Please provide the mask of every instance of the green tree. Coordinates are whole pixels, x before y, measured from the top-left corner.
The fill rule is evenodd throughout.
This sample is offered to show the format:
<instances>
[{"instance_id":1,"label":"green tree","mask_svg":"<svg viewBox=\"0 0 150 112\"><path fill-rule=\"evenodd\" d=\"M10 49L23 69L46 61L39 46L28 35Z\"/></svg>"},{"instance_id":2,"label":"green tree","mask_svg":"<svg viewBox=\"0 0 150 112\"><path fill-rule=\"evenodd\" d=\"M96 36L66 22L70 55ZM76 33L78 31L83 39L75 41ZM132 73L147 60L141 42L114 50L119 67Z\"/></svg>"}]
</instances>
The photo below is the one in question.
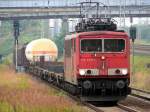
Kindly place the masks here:
<instances>
[{"instance_id":1,"label":"green tree","mask_svg":"<svg viewBox=\"0 0 150 112\"><path fill-rule=\"evenodd\" d=\"M64 34L63 30L61 30L61 33L55 36L54 37L53 41L55 42L58 48L58 58L61 58L63 56L64 46L64 42L65 32Z\"/></svg>"}]
</instances>

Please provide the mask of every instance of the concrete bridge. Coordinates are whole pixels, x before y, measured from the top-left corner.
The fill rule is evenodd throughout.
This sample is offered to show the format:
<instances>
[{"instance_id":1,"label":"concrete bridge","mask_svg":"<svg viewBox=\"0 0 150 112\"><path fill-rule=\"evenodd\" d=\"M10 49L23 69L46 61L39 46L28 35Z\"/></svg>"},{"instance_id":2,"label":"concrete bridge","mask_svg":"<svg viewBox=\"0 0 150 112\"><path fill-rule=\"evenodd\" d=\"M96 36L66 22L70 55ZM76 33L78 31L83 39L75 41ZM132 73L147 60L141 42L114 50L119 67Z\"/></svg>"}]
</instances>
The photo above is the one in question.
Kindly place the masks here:
<instances>
[{"instance_id":1,"label":"concrete bridge","mask_svg":"<svg viewBox=\"0 0 150 112\"><path fill-rule=\"evenodd\" d=\"M80 8L78 3L86 0L43 0L1 0L0 3L0 20L19 19L40 19L60 18L79 18L80 16ZM134 3L134 4L128 0L125 1L129 1L128 3L124 4L123 3L117 4L115 2L111 2L111 6L105 6L104 3L100 2L101 0L94 0L97 1L101 4L99 13L102 17L106 16L117 17L123 16L121 17L150 17L150 3L141 5L138 1L137 3L138 0L132 0L137 2ZM95 12L95 9L92 9L92 12Z\"/></svg>"}]
</instances>

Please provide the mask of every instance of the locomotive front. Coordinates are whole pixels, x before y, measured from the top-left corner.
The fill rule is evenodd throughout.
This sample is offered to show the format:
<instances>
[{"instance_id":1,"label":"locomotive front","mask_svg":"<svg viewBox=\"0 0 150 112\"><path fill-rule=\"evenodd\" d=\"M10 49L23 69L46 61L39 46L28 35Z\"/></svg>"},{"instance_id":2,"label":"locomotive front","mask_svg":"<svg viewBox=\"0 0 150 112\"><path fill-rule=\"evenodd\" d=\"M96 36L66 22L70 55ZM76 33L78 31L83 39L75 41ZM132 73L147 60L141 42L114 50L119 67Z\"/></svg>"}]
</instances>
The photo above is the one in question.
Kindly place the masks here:
<instances>
[{"instance_id":1,"label":"locomotive front","mask_svg":"<svg viewBox=\"0 0 150 112\"><path fill-rule=\"evenodd\" d=\"M112 22L110 18L104 18L104 20L101 18L96 19L91 18L91 19L84 20L84 19L79 23L77 24L76 29L76 33L71 35L66 36L65 41L65 69L64 78L67 83L72 85L69 90L73 90L73 88L77 88L78 94L79 92L82 100L91 101L117 101L125 98L130 92L131 91L129 87L130 79L130 41L128 35L123 31L118 31L116 26L117 25Z\"/></svg>"},{"instance_id":2,"label":"locomotive front","mask_svg":"<svg viewBox=\"0 0 150 112\"><path fill-rule=\"evenodd\" d=\"M126 96L130 91L129 87L130 73L130 64L129 57L130 59L129 46L129 38L126 33L122 32L102 31L98 31L94 32L90 32L84 33L79 36L79 49L78 78L79 84L82 90L83 99L89 99L91 96L91 100L98 100L98 101L102 100L102 101L106 100L111 101L116 101L126 97Z\"/></svg>"}]
</instances>

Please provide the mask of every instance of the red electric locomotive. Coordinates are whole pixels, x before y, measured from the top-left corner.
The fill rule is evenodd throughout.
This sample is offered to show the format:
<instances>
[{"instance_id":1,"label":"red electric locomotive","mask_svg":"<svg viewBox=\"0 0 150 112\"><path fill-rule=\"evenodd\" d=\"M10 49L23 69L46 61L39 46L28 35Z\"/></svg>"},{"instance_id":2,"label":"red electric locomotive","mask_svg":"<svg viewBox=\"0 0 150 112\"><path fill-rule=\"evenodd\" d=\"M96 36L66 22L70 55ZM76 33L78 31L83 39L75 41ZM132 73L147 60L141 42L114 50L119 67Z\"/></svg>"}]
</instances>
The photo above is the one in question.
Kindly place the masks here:
<instances>
[{"instance_id":1,"label":"red electric locomotive","mask_svg":"<svg viewBox=\"0 0 150 112\"><path fill-rule=\"evenodd\" d=\"M91 101L117 101L126 97L130 92L129 84L130 82L130 41L128 35L123 31L117 31L116 26L111 20L110 18L103 18L98 19L91 19L85 20L83 19L76 27L76 33L75 33L71 35L67 35L65 38L65 49L64 72L64 80L68 83L72 85L80 94L82 100Z\"/></svg>"}]
</instances>

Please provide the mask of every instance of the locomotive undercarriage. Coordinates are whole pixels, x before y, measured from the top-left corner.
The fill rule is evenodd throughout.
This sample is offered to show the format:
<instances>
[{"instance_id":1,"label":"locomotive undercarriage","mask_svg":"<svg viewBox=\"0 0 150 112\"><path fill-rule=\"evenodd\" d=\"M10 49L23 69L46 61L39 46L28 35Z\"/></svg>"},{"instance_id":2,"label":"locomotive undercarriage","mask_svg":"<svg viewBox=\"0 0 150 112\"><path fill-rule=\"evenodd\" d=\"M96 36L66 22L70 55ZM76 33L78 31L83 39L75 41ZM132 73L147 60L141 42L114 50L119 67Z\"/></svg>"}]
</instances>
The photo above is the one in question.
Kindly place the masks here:
<instances>
[{"instance_id":1,"label":"locomotive undercarriage","mask_svg":"<svg viewBox=\"0 0 150 112\"><path fill-rule=\"evenodd\" d=\"M53 84L62 88L70 93L80 97L81 100L84 101L117 101L126 98L126 97L131 91L129 87L128 88L129 80L127 79L113 79L115 80L109 79L100 79L102 78L96 79L78 79L78 85L74 85L65 81L64 79L55 73L54 72L50 73L47 72L49 71L44 71L44 69L37 68L35 67L31 67L31 66L28 68L26 68L26 71L35 75L41 78L42 79L47 81ZM124 82L124 86L123 84Z\"/></svg>"},{"instance_id":2,"label":"locomotive undercarriage","mask_svg":"<svg viewBox=\"0 0 150 112\"><path fill-rule=\"evenodd\" d=\"M80 79L79 81L79 85L81 88L81 100L92 101L116 101L126 98L126 97L131 91L132 90L128 87L129 81L128 83L128 79L116 79L112 80L111 78L111 80L107 79L88 79L84 80Z\"/></svg>"}]
</instances>

